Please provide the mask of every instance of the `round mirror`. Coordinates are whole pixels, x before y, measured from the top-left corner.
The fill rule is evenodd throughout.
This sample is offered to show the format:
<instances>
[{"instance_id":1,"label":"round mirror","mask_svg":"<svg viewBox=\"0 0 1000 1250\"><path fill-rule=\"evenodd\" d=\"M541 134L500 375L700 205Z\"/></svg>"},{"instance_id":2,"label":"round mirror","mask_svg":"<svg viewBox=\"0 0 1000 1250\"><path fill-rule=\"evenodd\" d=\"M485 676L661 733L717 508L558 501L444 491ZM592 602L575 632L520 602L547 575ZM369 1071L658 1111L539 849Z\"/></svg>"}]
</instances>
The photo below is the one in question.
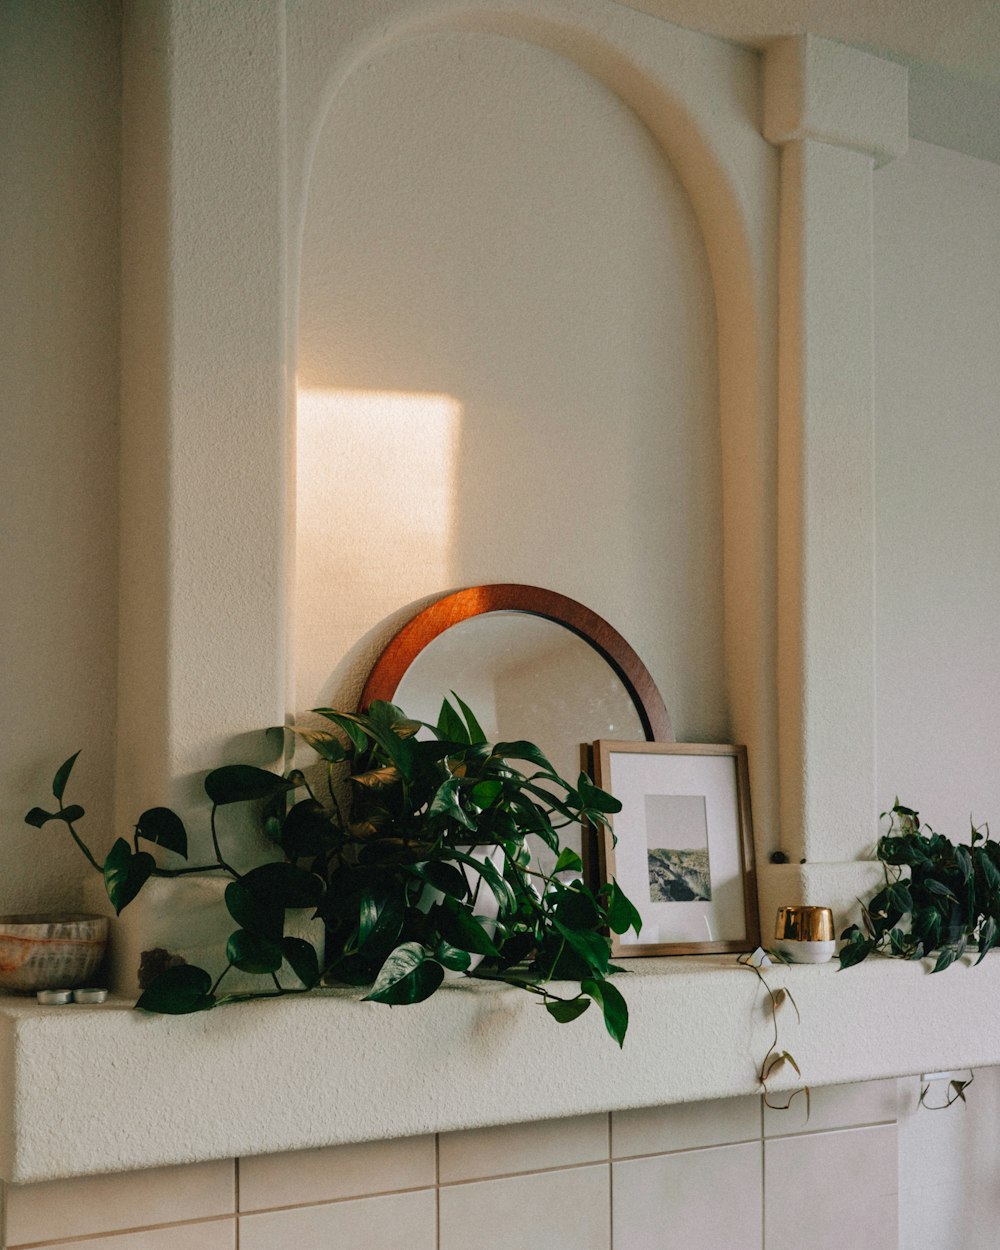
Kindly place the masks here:
<instances>
[{"instance_id":1,"label":"round mirror","mask_svg":"<svg viewBox=\"0 0 1000 1250\"><path fill-rule=\"evenodd\" d=\"M648 670L623 637L604 620L574 600L539 588L509 584L477 587L447 595L422 611L397 633L375 663L361 696L362 709L378 698L398 704L410 717L436 723L443 699L454 692L470 706L490 741L531 740L543 750L561 776L574 781L581 765L580 745L597 739L674 741L668 713Z\"/></svg>"}]
</instances>

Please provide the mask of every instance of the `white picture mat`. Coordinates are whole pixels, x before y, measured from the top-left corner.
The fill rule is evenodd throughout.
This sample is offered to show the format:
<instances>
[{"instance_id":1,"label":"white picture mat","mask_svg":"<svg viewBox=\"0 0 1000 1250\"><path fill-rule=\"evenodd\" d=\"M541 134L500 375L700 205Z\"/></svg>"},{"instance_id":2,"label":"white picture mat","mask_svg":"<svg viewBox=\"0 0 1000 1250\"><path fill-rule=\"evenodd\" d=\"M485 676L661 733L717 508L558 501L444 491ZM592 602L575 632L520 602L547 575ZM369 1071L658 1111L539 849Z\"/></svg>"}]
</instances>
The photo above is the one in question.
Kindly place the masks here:
<instances>
[{"instance_id":1,"label":"white picture mat","mask_svg":"<svg viewBox=\"0 0 1000 1250\"><path fill-rule=\"evenodd\" d=\"M613 752L609 753L610 777L603 780L610 791L622 804L622 810L612 818L617 841L615 849L615 878L643 915L643 928L638 938L631 932L618 938L622 946L659 943L723 941L739 941L747 938L736 757L732 755L707 755ZM705 799L712 892L711 901L651 902L649 891L645 795L649 794L699 795Z\"/></svg>"}]
</instances>

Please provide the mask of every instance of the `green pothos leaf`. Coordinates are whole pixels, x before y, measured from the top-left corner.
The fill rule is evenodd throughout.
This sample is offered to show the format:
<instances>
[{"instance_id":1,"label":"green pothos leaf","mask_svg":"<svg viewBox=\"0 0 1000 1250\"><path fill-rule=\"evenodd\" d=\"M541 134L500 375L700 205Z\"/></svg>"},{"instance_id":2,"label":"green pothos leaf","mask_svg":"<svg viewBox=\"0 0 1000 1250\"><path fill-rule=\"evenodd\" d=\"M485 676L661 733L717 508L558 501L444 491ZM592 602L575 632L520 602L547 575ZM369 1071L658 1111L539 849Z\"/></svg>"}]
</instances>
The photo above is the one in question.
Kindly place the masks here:
<instances>
[{"instance_id":1,"label":"green pothos leaf","mask_svg":"<svg viewBox=\"0 0 1000 1250\"><path fill-rule=\"evenodd\" d=\"M572 848L564 847L560 853L555 865L552 870L554 874L565 872L581 872L583 867L581 858Z\"/></svg>"},{"instance_id":2,"label":"green pothos leaf","mask_svg":"<svg viewBox=\"0 0 1000 1250\"><path fill-rule=\"evenodd\" d=\"M451 695L456 701L464 717L469 733L469 743L473 744L486 742L486 736L472 711L468 706L453 690Z\"/></svg>"},{"instance_id":3,"label":"green pothos leaf","mask_svg":"<svg viewBox=\"0 0 1000 1250\"><path fill-rule=\"evenodd\" d=\"M400 781L401 774L394 764L351 775L352 781L371 789L381 789L395 784Z\"/></svg>"},{"instance_id":4,"label":"green pothos leaf","mask_svg":"<svg viewBox=\"0 0 1000 1250\"><path fill-rule=\"evenodd\" d=\"M471 745L471 739L469 731L459 715L453 707L447 698L444 698L436 726L439 738L458 744Z\"/></svg>"},{"instance_id":5,"label":"green pothos leaf","mask_svg":"<svg viewBox=\"0 0 1000 1250\"><path fill-rule=\"evenodd\" d=\"M475 828L475 823L468 814L461 806L459 799L461 784L458 777L449 777L440 786L434 796L429 808L429 816L444 816L455 820L464 827L471 829Z\"/></svg>"},{"instance_id":6,"label":"green pothos leaf","mask_svg":"<svg viewBox=\"0 0 1000 1250\"><path fill-rule=\"evenodd\" d=\"M428 957L427 951L419 942L411 941L400 945L386 958L370 992L365 997L365 1001L377 1001L395 1005L416 1003L429 997L441 984L445 971L440 963Z\"/></svg>"},{"instance_id":7,"label":"green pothos leaf","mask_svg":"<svg viewBox=\"0 0 1000 1250\"><path fill-rule=\"evenodd\" d=\"M566 942L587 965L596 978L601 978L601 985L608 966L610 955L610 943L607 938L596 932L575 930L554 919L554 927Z\"/></svg>"},{"instance_id":8,"label":"green pothos leaf","mask_svg":"<svg viewBox=\"0 0 1000 1250\"><path fill-rule=\"evenodd\" d=\"M451 971L463 972L468 971L471 965L471 956L469 952L453 946L442 938L438 943L435 949L434 956L435 960Z\"/></svg>"},{"instance_id":9,"label":"green pothos leaf","mask_svg":"<svg viewBox=\"0 0 1000 1250\"><path fill-rule=\"evenodd\" d=\"M62 764L57 771L54 777L52 785L52 792L54 797L60 801L62 800L67 782L80 751L77 751Z\"/></svg>"},{"instance_id":10,"label":"green pothos leaf","mask_svg":"<svg viewBox=\"0 0 1000 1250\"><path fill-rule=\"evenodd\" d=\"M283 961L283 951L281 945L255 933L240 928L232 934L227 945L227 956L228 962L243 971L258 974L274 973L279 970Z\"/></svg>"},{"instance_id":11,"label":"green pothos leaf","mask_svg":"<svg viewBox=\"0 0 1000 1250\"><path fill-rule=\"evenodd\" d=\"M842 947L839 955L841 971L861 962L874 951L876 943L870 939L852 940Z\"/></svg>"},{"instance_id":12,"label":"green pothos leaf","mask_svg":"<svg viewBox=\"0 0 1000 1250\"><path fill-rule=\"evenodd\" d=\"M552 999L546 1001L545 1006L550 1015L559 1023L568 1023L576 1019L588 1009L592 998L581 996L570 1000Z\"/></svg>"},{"instance_id":13,"label":"green pothos leaf","mask_svg":"<svg viewBox=\"0 0 1000 1250\"><path fill-rule=\"evenodd\" d=\"M463 873L452 864L437 860L431 860L414 866L414 874L442 893L460 899L466 899L470 893L468 883Z\"/></svg>"},{"instance_id":14,"label":"green pothos leaf","mask_svg":"<svg viewBox=\"0 0 1000 1250\"><path fill-rule=\"evenodd\" d=\"M136 825L136 832L139 837L154 844L160 845L187 859L187 835L183 822L172 810L165 807L157 807L145 811L139 818Z\"/></svg>"},{"instance_id":15,"label":"green pothos leaf","mask_svg":"<svg viewBox=\"0 0 1000 1250\"><path fill-rule=\"evenodd\" d=\"M586 809L602 814L615 814L621 811L622 805L618 799L595 785L590 779L585 772L580 772L578 779L578 786L581 802Z\"/></svg>"},{"instance_id":16,"label":"green pothos leaf","mask_svg":"<svg viewBox=\"0 0 1000 1250\"><path fill-rule=\"evenodd\" d=\"M542 751L532 743L522 740L498 743L493 746L492 758L527 760L550 773L553 772L552 765Z\"/></svg>"},{"instance_id":17,"label":"green pothos leaf","mask_svg":"<svg viewBox=\"0 0 1000 1250\"><path fill-rule=\"evenodd\" d=\"M972 878L973 872L973 865L970 853L965 847L959 846L955 846L955 859L962 877L964 884Z\"/></svg>"},{"instance_id":18,"label":"green pothos leaf","mask_svg":"<svg viewBox=\"0 0 1000 1250\"><path fill-rule=\"evenodd\" d=\"M258 934L274 943L280 942L284 921L284 910L279 901L273 898L265 898L253 892L243 882L234 880L227 885L224 896L225 903L230 915L242 928Z\"/></svg>"},{"instance_id":19,"label":"green pothos leaf","mask_svg":"<svg viewBox=\"0 0 1000 1250\"><path fill-rule=\"evenodd\" d=\"M36 828L41 828L50 821L57 818L56 814L48 812L36 806L29 810L24 818L24 822Z\"/></svg>"},{"instance_id":20,"label":"green pothos leaf","mask_svg":"<svg viewBox=\"0 0 1000 1250\"><path fill-rule=\"evenodd\" d=\"M952 964L961 953L961 950L956 946L950 945L942 948L939 953L938 957L932 972L934 973L942 971ZM964 951L964 942L961 948Z\"/></svg>"},{"instance_id":21,"label":"green pothos leaf","mask_svg":"<svg viewBox=\"0 0 1000 1250\"><path fill-rule=\"evenodd\" d=\"M118 838L106 857L103 867L104 880L108 897L118 914L136 897L155 867L155 859L146 852L134 853L126 840Z\"/></svg>"},{"instance_id":22,"label":"green pothos leaf","mask_svg":"<svg viewBox=\"0 0 1000 1250\"><path fill-rule=\"evenodd\" d=\"M287 862L278 861L263 864L244 875L241 884L262 902L280 909L311 908L318 905L324 890L323 882L319 877L303 868Z\"/></svg>"},{"instance_id":23,"label":"green pothos leaf","mask_svg":"<svg viewBox=\"0 0 1000 1250\"><path fill-rule=\"evenodd\" d=\"M440 932L449 945L472 953L495 956L498 952L487 929L491 924L490 920L473 914L459 902L446 895L435 911Z\"/></svg>"},{"instance_id":24,"label":"green pothos leaf","mask_svg":"<svg viewBox=\"0 0 1000 1250\"><path fill-rule=\"evenodd\" d=\"M210 1009L216 1005L211 993L212 979L207 971L191 965L182 965L166 969L145 991L136 1002L136 1008L159 1014L187 1014Z\"/></svg>"},{"instance_id":25,"label":"green pothos leaf","mask_svg":"<svg viewBox=\"0 0 1000 1250\"><path fill-rule=\"evenodd\" d=\"M975 964L979 964L991 948L996 945L998 938L998 930L996 921L992 915L985 919L980 927L978 938L979 954Z\"/></svg>"},{"instance_id":26,"label":"green pothos leaf","mask_svg":"<svg viewBox=\"0 0 1000 1250\"><path fill-rule=\"evenodd\" d=\"M631 928L638 937L642 926L642 919L638 910L613 878L608 884L607 891L608 902L607 907L608 922L611 929L618 934L622 934Z\"/></svg>"},{"instance_id":27,"label":"green pothos leaf","mask_svg":"<svg viewBox=\"0 0 1000 1250\"><path fill-rule=\"evenodd\" d=\"M606 1028L611 1037L622 1047L628 1024L628 1012L626 1003L619 991L607 979L586 979L581 982L581 991L589 996L601 1007Z\"/></svg>"},{"instance_id":28,"label":"green pothos leaf","mask_svg":"<svg viewBox=\"0 0 1000 1250\"><path fill-rule=\"evenodd\" d=\"M305 987L312 987L319 983L320 977L319 961L316 949L306 940L293 937L283 937L281 945L283 956L295 974Z\"/></svg>"},{"instance_id":29,"label":"green pothos leaf","mask_svg":"<svg viewBox=\"0 0 1000 1250\"><path fill-rule=\"evenodd\" d=\"M451 858L466 865L481 876L497 901L501 915L507 914L515 909L516 903L512 889L501 873L489 858L480 859L466 853L457 851L452 852Z\"/></svg>"},{"instance_id":30,"label":"green pothos leaf","mask_svg":"<svg viewBox=\"0 0 1000 1250\"><path fill-rule=\"evenodd\" d=\"M369 735L357 722L357 716L341 713L329 708L317 708L313 711L334 723L342 730L348 738L354 751L361 752L367 748L369 741Z\"/></svg>"},{"instance_id":31,"label":"green pothos leaf","mask_svg":"<svg viewBox=\"0 0 1000 1250\"><path fill-rule=\"evenodd\" d=\"M982 871L984 879L988 889L995 892L1000 891L1000 874L990 855L985 847L976 849L976 860Z\"/></svg>"},{"instance_id":32,"label":"green pothos leaf","mask_svg":"<svg viewBox=\"0 0 1000 1250\"><path fill-rule=\"evenodd\" d=\"M37 807L32 808L25 816L25 822L39 829L51 820L59 821L68 824L81 818L86 814L82 806L75 804L64 807L54 814Z\"/></svg>"},{"instance_id":33,"label":"green pothos leaf","mask_svg":"<svg viewBox=\"0 0 1000 1250\"><path fill-rule=\"evenodd\" d=\"M369 889L362 892L359 904L358 946L375 964L386 956L398 939L404 921L405 905L400 893L384 889Z\"/></svg>"},{"instance_id":34,"label":"green pothos leaf","mask_svg":"<svg viewBox=\"0 0 1000 1250\"><path fill-rule=\"evenodd\" d=\"M953 902L957 902L955 896L949 888L942 883L935 879L929 877L924 879L923 884L924 889L934 894L948 899Z\"/></svg>"},{"instance_id":35,"label":"green pothos leaf","mask_svg":"<svg viewBox=\"0 0 1000 1250\"><path fill-rule=\"evenodd\" d=\"M215 805L222 805L252 800L273 798L294 788L294 783L282 776L254 766L246 765L227 765L211 771L204 779L204 790Z\"/></svg>"}]
</instances>

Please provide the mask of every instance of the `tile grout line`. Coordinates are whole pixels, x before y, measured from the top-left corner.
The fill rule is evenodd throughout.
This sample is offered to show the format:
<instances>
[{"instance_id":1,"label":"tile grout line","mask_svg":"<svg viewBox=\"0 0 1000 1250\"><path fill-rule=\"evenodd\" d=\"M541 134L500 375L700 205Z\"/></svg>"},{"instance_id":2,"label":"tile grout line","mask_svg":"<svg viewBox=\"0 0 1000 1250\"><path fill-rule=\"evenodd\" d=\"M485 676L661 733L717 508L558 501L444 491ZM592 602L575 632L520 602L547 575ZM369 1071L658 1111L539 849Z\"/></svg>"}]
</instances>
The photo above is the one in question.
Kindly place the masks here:
<instances>
[{"instance_id":1,"label":"tile grout line","mask_svg":"<svg viewBox=\"0 0 1000 1250\"><path fill-rule=\"evenodd\" d=\"M760 1141L760 1137L751 1137L749 1138L741 1138L733 1141L713 1143L708 1145L685 1147L669 1150L649 1151L630 1155L626 1154L615 1156L615 1161L621 1162L671 1156L729 1148L729 1147L755 1143Z\"/></svg>"},{"instance_id":2,"label":"tile grout line","mask_svg":"<svg viewBox=\"0 0 1000 1250\"><path fill-rule=\"evenodd\" d=\"M337 1205L343 1203L438 1190L533 1176L600 1166L610 1161L606 1156L574 1163L535 1168L516 1172L490 1174L449 1181L440 1181L436 1179L434 1183L390 1189L359 1192L332 1198L312 1198L308 1200L271 1206L255 1207L241 1213L248 1216L304 1209L312 1207ZM641 1158L654 1156L630 1156L628 1158ZM668 1153L684 1153L682 1150Z\"/></svg>"},{"instance_id":3,"label":"tile grout line","mask_svg":"<svg viewBox=\"0 0 1000 1250\"><path fill-rule=\"evenodd\" d=\"M898 1125L898 1119L879 1120L881 1121L867 1121L854 1124L839 1125L826 1128L808 1129L803 1129L796 1132L776 1133L764 1137L764 1141L775 1140L786 1140L797 1137L810 1136L815 1136L825 1133L844 1132Z\"/></svg>"},{"instance_id":4,"label":"tile grout line","mask_svg":"<svg viewBox=\"0 0 1000 1250\"><path fill-rule=\"evenodd\" d=\"M345 1203L418 1193L432 1192L436 1187L433 1183L394 1189L377 1190L331 1198L314 1198L304 1201L279 1205L257 1207L247 1210L244 1215L251 1216L299 1210L322 1206L331 1206Z\"/></svg>"},{"instance_id":5,"label":"tile grout line","mask_svg":"<svg viewBox=\"0 0 1000 1250\"><path fill-rule=\"evenodd\" d=\"M107 1229L92 1233L74 1234L66 1238L16 1243L9 1250L47 1250L47 1248L65 1246L74 1247L79 1244L111 1238L177 1228L192 1227L204 1224L220 1223L224 1221L235 1221L231 1213L192 1219L142 1225L125 1228Z\"/></svg>"},{"instance_id":6,"label":"tile grout line","mask_svg":"<svg viewBox=\"0 0 1000 1250\"><path fill-rule=\"evenodd\" d=\"M613 1212L614 1182L612 1124L612 1112L607 1112L607 1157L608 1179L608 1250L613 1250L614 1244L614 1219Z\"/></svg>"},{"instance_id":7,"label":"tile grout line","mask_svg":"<svg viewBox=\"0 0 1000 1250\"><path fill-rule=\"evenodd\" d=\"M475 1184L547 1174L565 1171L578 1170L603 1164L607 1160L600 1157L574 1163L553 1165L528 1169L521 1171L494 1174L465 1178L440 1183L442 1188L451 1188Z\"/></svg>"},{"instance_id":8,"label":"tile grout line","mask_svg":"<svg viewBox=\"0 0 1000 1250\"><path fill-rule=\"evenodd\" d=\"M759 1099L760 1133L759 1143L761 1148L759 1153L761 1205L760 1218L760 1244L761 1250L766 1250L765 1242L766 1228L766 1192L765 1169L765 1139L766 1112L763 1095Z\"/></svg>"},{"instance_id":9,"label":"tile grout line","mask_svg":"<svg viewBox=\"0 0 1000 1250\"><path fill-rule=\"evenodd\" d=\"M240 1157L234 1158L234 1212L235 1216L234 1225L235 1230L234 1237L234 1250L240 1250L240 1228L241 1222L240 1199Z\"/></svg>"},{"instance_id":10,"label":"tile grout line","mask_svg":"<svg viewBox=\"0 0 1000 1250\"><path fill-rule=\"evenodd\" d=\"M435 1198L435 1250L440 1250L441 1238L441 1191L440 1168L440 1157L441 1133L435 1133L435 1184L434 1188Z\"/></svg>"}]
</instances>

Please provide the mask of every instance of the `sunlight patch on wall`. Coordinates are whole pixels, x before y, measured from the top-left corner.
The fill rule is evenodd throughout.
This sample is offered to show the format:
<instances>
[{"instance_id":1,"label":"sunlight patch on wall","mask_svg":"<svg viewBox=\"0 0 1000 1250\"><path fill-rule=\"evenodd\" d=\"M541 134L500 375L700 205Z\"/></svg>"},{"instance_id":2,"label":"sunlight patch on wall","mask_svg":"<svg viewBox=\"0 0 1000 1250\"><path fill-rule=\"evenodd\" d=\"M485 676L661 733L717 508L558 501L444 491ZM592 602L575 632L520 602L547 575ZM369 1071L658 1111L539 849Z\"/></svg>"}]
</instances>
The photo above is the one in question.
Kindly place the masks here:
<instances>
[{"instance_id":1,"label":"sunlight patch on wall","mask_svg":"<svg viewBox=\"0 0 1000 1250\"><path fill-rule=\"evenodd\" d=\"M366 629L375 626L409 602L450 583L455 501L455 479L463 406L448 394L300 388L297 394L296 579L295 621L297 706L305 709L331 697L334 669L358 641L357 604L366 604L370 617Z\"/></svg>"}]
</instances>

